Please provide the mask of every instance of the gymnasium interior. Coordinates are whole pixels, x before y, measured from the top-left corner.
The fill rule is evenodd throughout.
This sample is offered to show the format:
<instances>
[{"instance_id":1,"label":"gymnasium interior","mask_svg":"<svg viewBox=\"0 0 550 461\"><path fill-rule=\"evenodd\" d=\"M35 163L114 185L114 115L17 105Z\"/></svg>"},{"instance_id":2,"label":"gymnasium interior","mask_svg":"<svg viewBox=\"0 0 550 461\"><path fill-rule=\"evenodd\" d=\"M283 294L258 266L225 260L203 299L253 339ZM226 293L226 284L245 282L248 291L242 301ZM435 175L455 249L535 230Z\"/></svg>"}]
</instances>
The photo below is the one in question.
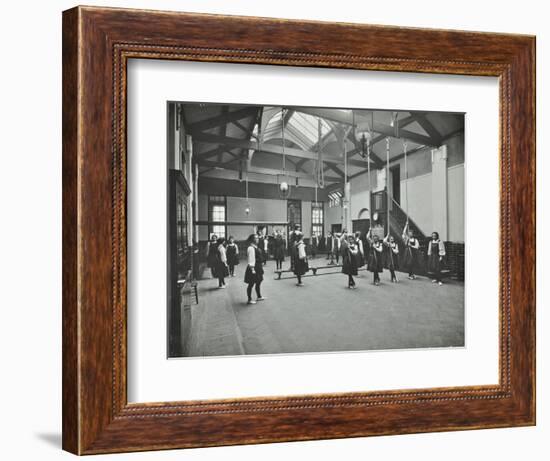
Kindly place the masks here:
<instances>
[{"instance_id":1,"label":"gymnasium interior","mask_svg":"<svg viewBox=\"0 0 550 461\"><path fill-rule=\"evenodd\" d=\"M167 220L167 269L168 357L198 357L455 347L464 347L465 183L464 114L383 109L353 109L201 103L167 102ZM364 266L358 270L356 290L348 290L341 264L327 242L345 232L383 236L392 235L403 254L403 231L407 222L420 244L415 280L398 270L399 283L391 283L387 269L380 274L380 286L372 284L372 275ZM244 274L247 264L247 237L255 233L268 240L262 294L267 299L250 306L246 301ZM226 278L227 289L220 290L207 261L207 247L212 235L228 238L232 236L239 249L239 262L235 267L235 276ZM304 275L303 286L298 287L291 266L289 235L298 225L303 233L310 270ZM445 244L443 285L434 284L427 268L427 245L434 230ZM282 234L287 249L281 270L276 269L271 244L274 233Z\"/></svg>"}]
</instances>

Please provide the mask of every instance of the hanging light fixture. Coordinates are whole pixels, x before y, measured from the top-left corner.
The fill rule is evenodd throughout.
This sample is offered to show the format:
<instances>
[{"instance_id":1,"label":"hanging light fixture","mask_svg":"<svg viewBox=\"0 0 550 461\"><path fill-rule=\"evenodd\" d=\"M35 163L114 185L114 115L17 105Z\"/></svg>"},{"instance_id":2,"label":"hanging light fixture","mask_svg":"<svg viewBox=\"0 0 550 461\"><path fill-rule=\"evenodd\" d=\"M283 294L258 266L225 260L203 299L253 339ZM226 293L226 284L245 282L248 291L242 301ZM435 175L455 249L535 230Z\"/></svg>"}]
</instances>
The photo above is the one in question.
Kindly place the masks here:
<instances>
[{"instance_id":1,"label":"hanging light fixture","mask_svg":"<svg viewBox=\"0 0 550 461\"><path fill-rule=\"evenodd\" d=\"M354 133L356 140L360 142L361 146L361 155L364 159L370 157L370 150L372 138L372 131L373 127L369 123L368 121L362 121L356 124L355 121L355 114L356 113L352 112L353 122L353 127ZM373 113L371 113L371 117L373 121Z\"/></svg>"},{"instance_id":2,"label":"hanging light fixture","mask_svg":"<svg viewBox=\"0 0 550 461\"><path fill-rule=\"evenodd\" d=\"M366 120L355 125L355 115L353 111L353 126L355 138L361 143L361 155L363 159L366 159L367 163L367 172L369 196L368 200L369 220L372 226L373 218L376 222L378 216L375 212L375 216L372 215L372 200L371 196L372 192L370 166L371 143L373 138L374 116L374 111L371 112L371 121L370 125Z\"/></svg>"}]
</instances>

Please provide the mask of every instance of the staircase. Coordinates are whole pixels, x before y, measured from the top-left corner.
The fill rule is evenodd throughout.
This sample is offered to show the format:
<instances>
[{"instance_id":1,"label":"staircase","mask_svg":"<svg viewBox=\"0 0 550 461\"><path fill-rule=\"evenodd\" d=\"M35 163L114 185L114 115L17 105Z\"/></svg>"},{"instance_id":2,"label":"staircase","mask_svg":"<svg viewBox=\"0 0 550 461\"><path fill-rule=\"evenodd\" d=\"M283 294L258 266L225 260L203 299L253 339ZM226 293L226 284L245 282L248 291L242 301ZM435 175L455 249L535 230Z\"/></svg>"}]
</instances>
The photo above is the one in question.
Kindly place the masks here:
<instances>
[{"instance_id":1,"label":"staircase","mask_svg":"<svg viewBox=\"0 0 550 461\"><path fill-rule=\"evenodd\" d=\"M392 198L392 206L390 210L390 229L391 233L401 241L402 232L404 228L407 221L407 215L397 202ZM420 241L421 245L426 244L429 238L425 235L419 227L409 216L408 218L409 228L413 230L415 237Z\"/></svg>"},{"instance_id":2,"label":"staircase","mask_svg":"<svg viewBox=\"0 0 550 461\"><path fill-rule=\"evenodd\" d=\"M442 270L442 276L449 276L458 280L464 280L464 243L445 242L447 251L446 264L447 268ZM393 198L391 200L389 218L389 231L399 245L401 255L403 255L404 243L402 238L402 234L407 218L407 214ZM408 220L409 224L409 228L413 230L415 238L417 238L420 245L417 264L417 269L416 273L419 275L428 275L427 270L427 248L430 240L430 236L423 233L417 224L409 216ZM372 201L371 205L373 212L377 212L379 217L378 222L384 226L384 236L388 233L387 195L385 190L372 194Z\"/></svg>"},{"instance_id":3,"label":"staircase","mask_svg":"<svg viewBox=\"0 0 550 461\"><path fill-rule=\"evenodd\" d=\"M399 244L401 255L404 253L404 242L402 236L403 230L407 221L407 214L393 198L391 200L389 218L389 232ZM415 238L419 240L420 247L418 256L417 275L427 275L427 248L429 237L425 235L416 223L409 216L408 220L409 224L409 228L413 230ZM385 235L388 233L387 212L387 198L386 191L384 190L372 194L372 206L373 212L377 212L379 216L379 222L383 224Z\"/></svg>"},{"instance_id":4,"label":"staircase","mask_svg":"<svg viewBox=\"0 0 550 461\"><path fill-rule=\"evenodd\" d=\"M389 218L390 217L389 227L390 232L398 242L403 242L402 238L402 234L405 224L407 221L407 215L397 202L392 197L391 201ZM379 215L379 221L384 225L385 235L388 231L386 220L387 220L387 200L386 191L384 190L372 194L372 198L371 209ZM420 241L421 245L427 243L428 238L422 231L418 225L409 217L409 226L413 231L415 236Z\"/></svg>"}]
</instances>

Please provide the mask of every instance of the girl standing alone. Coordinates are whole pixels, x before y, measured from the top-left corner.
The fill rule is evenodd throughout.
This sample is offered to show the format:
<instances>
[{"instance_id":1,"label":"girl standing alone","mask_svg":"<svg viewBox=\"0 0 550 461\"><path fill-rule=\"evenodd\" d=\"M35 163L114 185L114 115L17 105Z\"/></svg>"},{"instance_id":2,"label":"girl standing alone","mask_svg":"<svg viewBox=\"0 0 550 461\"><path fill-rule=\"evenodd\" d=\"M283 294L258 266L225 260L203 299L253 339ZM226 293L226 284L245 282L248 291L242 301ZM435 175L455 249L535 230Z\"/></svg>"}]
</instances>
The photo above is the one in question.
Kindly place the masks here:
<instances>
[{"instance_id":1,"label":"girl standing alone","mask_svg":"<svg viewBox=\"0 0 550 461\"><path fill-rule=\"evenodd\" d=\"M370 247L369 257L368 262L367 269L373 273L373 284L377 286L380 284L380 279L379 275L383 270L382 258L383 248L382 242L381 242L376 234L371 238L371 230L369 229L367 237Z\"/></svg>"},{"instance_id":2,"label":"girl standing alone","mask_svg":"<svg viewBox=\"0 0 550 461\"><path fill-rule=\"evenodd\" d=\"M441 278L441 269L443 258L446 254L445 247L444 243L439 238L438 232L433 232L432 237L428 245L428 271L432 273L434 277L431 283L437 283L441 286L443 284Z\"/></svg>"},{"instance_id":3,"label":"girl standing alone","mask_svg":"<svg viewBox=\"0 0 550 461\"><path fill-rule=\"evenodd\" d=\"M252 289L255 287L258 302L267 299L262 296L260 287L263 280L264 269L263 268L263 260L261 251L258 247L258 236L255 234L251 234L247 240L248 245L247 252L247 268L246 268L244 281L247 285L247 295L248 299L247 304L256 304L256 301L252 301Z\"/></svg>"},{"instance_id":4,"label":"girl standing alone","mask_svg":"<svg viewBox=\"0 0 550 461\"><path fill-rule=\"evenodd\" d=\"M303 240L303 234L300 233L296 235L295 249L294 254L294 266L293 271L296 276L298 281L296 286L303 286L301 277L309 270L308 264L305 244Z\"/></svg>"},{"instance_id":5,"label":"girl standing alone","mask_svg":"<svg viewBox=\"0 0 550 461\"><path fill-rule=\"evenodd\" d=\"M357 256L359 252L359 248L356 244L354 237L350 235L348 239L348 244L345 248L343 252L342 265L342 273L348 275L348 288L352 289L356 289L356 284L352 276L357 276L358 273Z\"/></svg>"},{"instance_id":6,"label":"girl standing alone","mask_svg":"<svg viewBox=\"0 0 550 461\"><path fill-rule=\"evenodd\" d=\"M212 277L215 278L215 269L217 261L217 237L214 233L211 237L207 243L205 251L206 253L207 266L211 271Z\"/></svg>"},{"instance_id":7,"label":"girl standing alone","mask_svg":"<svg viewBox=\"0 0 550 461\"><path fill-rule=\"evenodd\" d=\"M222 289L226 289L225 278L229 273L227 262L227 257L225 245L226 241L224 237L217 238L217 253L215 267L214 271L214 275L218 278L219 284L218 288Z\"/></svg>"},{"instance_id":8,"label":"girl standing alone","mask_svg":"<svg viewBox=\"0 0 550 461\"><path fill-rule=\"evenodd\" d=\"M411 280L417 279L414 273L417 264L417 260L419 247L419 241L414 236L413 230L409 228L408 222L404 228L402 237L405 244L404 260L403 261L405 270L408 271L408 278Z\"/></svg>"},{"instance_id":9,"label":"girl standing alone","mask_svg":"<svg viewBox=\"0 0 550 461\"><path fill-rule=\"evenodd\" d=\"M274 243L274 258L276 261L276 270L282 270L282 264L284 260L285 256L285 243L281 233L278 229L275 234Z\"/></svg>"},{"instance_id":10,"label":"girl standing alone","mask_svg":"<svg viewBox=\"0 0 550 461\"><path fill-rule=\"evenodd\" d=\"M234 270L235 266L239 263L238 257L239 253L238 245L234 241L234 237L230 236L226 251L227 253L227 260L229 268L229 275L234 278Z\"/></svg>"}]
</instances>

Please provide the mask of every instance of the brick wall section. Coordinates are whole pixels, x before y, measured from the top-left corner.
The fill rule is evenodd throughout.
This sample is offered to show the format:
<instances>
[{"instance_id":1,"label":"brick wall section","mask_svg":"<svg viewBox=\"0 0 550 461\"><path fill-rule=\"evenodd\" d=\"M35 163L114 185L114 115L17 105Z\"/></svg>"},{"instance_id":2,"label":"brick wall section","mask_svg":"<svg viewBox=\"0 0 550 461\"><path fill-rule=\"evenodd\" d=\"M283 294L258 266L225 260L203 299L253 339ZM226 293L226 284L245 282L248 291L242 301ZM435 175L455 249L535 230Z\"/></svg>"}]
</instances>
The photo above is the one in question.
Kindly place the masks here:
<instances>
[{"instance_id":1,"label":"brick wall section","mask_svg":"<svg viewBox=\"0 0 550 461\"><path fill-rule=\"evenodd\" d=\"M446 262L447 266L451 271L452 277L458 279L456 280L464 281L465 252L465 247L464 243L450 242L445 242L447 256L446 257Z\"/></svg>"}]
</instances>

